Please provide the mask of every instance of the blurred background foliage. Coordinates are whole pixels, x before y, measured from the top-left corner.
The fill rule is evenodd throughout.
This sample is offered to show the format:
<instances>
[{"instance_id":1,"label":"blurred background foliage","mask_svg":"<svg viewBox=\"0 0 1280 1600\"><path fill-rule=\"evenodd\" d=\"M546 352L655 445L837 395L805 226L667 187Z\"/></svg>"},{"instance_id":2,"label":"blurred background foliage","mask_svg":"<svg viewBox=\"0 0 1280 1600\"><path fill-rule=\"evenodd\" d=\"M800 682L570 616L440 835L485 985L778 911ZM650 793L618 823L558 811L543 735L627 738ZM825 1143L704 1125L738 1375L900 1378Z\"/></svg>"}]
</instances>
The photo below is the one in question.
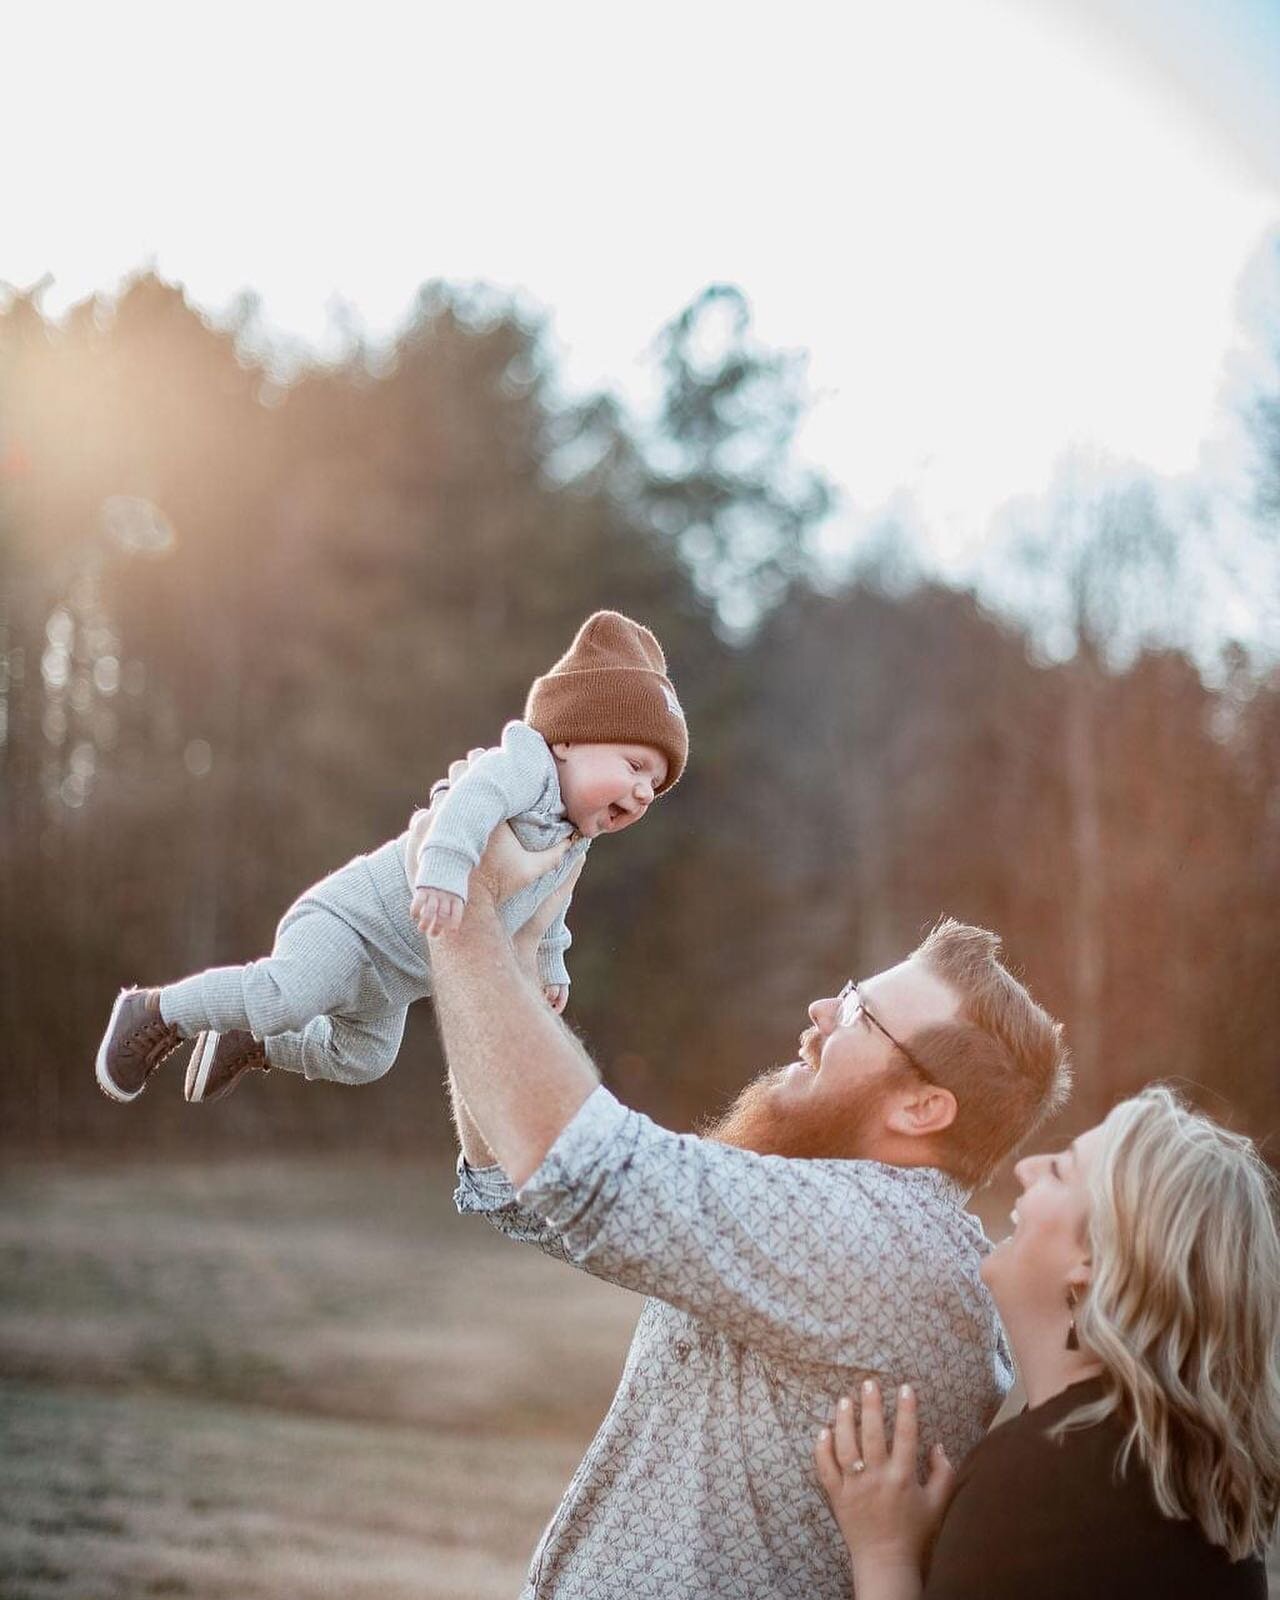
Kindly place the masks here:
<instances>
[{"instance_id":1,"label":"blurred background foliage","mask_svg":"<svg viewBox=\"0 0 1280 1600\"><path fill-rule=\"evenodd\" d=\"M814 554L833 488L797 462L791 440L805 400L797 358L760 347L739 291L713 285L673 320L654 344L661 402L643 423L611 396L565 399L540 326L495 292L429 284L394 349L280 376L250 349L251 304L240 327L211 325L166 283L147 275L53 324L35 291L10 293L0 318L0 1117L9 1145L46 1151L218 1150L331 1145L405 1151L449 1142L430 1012L418 1006L397 1069L358 1091L272 1075L211 1110L186 1108L172 1067L127 1111L95 1089L92 1057L115 990L265 953L283 909L308 882L395 834L455 753L493 740L590 609L612 605L649 623L663 641L693 732L688 776L644 827L596 850L575 902L571 1019L622 1097L679 1126L718 1108L752 1071L789 1057L808 1000L903 954L941 912L998 929L1014 966L1067 1026L1079 1069L1074 1124L1151 1078L1183 1079L1215 1113L1265 1139L1280 1119L1280 688L1273 665L1227 643L1210 671L1184 651L1168 607L1197 604L1181 558L1214 530L1177 524L1142 483L1090 497L1062 486L1056 514L994 554L1020 581L1021 611L919 575L888 529L838 581ZM1274 559L1280 502L1280 400L1260 394L1252 414L1257 446L1257 515ZM1044 611L1068 648L1042 649Z\"/></svg>"}]
</instances>

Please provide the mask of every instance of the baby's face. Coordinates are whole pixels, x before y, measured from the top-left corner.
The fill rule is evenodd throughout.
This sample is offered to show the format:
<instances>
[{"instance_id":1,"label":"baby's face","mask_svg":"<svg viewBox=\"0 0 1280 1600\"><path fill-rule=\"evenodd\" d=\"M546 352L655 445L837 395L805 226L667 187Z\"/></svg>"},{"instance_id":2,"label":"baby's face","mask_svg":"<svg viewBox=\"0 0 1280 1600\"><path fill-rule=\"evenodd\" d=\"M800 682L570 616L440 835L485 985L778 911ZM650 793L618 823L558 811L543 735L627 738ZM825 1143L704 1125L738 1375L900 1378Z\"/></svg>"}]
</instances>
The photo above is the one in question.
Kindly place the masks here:
<instances>
[{"instance_id":1,"label":"baby's face","mask_svg":"<svg viewBox=\"0 0 1280 1600\"><path fill-rule=\"evenodd\" d=\"M551 746L557 765L561 793L568 818L585 838L618 832L642 819L668 774L667 758L656 748L643 744L557 743Z\"/></svg>"}]
</instances>

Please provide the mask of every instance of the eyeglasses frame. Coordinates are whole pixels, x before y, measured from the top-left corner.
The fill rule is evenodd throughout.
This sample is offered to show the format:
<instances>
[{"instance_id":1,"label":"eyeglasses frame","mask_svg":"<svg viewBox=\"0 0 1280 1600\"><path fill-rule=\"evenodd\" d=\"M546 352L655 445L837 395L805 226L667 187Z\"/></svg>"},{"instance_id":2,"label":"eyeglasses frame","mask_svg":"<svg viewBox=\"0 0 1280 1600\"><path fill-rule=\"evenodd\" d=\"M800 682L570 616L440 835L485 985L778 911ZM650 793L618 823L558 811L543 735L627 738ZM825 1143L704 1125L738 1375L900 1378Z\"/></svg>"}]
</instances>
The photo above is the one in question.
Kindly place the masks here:
<instances>
[{"instance_id":1,"label":"eyeglasses frame","mask_svg":"<svg viewBox=\"0 0 1280 1600\"><path fill-rule=\"evenodd\" d=\"M851 1026L860 1014L898 1050L921 1078L928 1082L933 1081L929 1074L909 1049L899 1041L867 1006L862 997L857 982L848 978L836 997L839 1008L839 1026ZM845 1014L848 1000L851 996L856 1002L857 1010L846 1020Z\"/></svg>"}]
</instances>

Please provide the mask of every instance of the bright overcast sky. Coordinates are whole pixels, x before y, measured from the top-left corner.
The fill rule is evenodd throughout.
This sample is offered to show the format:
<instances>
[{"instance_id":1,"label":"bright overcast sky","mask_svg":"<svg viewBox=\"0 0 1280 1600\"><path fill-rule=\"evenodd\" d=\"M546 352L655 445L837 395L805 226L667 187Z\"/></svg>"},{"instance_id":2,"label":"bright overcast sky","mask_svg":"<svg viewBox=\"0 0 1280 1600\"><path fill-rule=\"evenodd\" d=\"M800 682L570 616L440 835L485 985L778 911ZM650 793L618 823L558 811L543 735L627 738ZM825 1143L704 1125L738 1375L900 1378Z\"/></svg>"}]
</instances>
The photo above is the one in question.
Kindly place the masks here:
<instances>
[{"instance_id":1,"label":"bright overcast sky","mask_svg":"<svg viewBox=\"0 0 1280 1600\"><path fill-rule=\"evenodd\" d=\"M908 491L942 551L968 540L1006 496L1044 488L1064 447L1086 443L1168 474L1190 471L1217 427L1225 358L1240 339L1237 281L1280 216L1280 129L1269 90L1280 81L1280 7L1272 0L885 0L768 5L716 0L463 5L129 4L71 6L40 0L5 19L0 278L22 285L53 272L52 312L150 263L214 311L251 285L276 329L324 346L341 295L375 336L393 329L426 279L480 279L516 289L548 312L569 381L642 395L641 358L658 327L710 280L733 280L749 294L763 340L808 351L816 403L802 442L847 493L849 526Z\"/></svg>"}]
</instances>

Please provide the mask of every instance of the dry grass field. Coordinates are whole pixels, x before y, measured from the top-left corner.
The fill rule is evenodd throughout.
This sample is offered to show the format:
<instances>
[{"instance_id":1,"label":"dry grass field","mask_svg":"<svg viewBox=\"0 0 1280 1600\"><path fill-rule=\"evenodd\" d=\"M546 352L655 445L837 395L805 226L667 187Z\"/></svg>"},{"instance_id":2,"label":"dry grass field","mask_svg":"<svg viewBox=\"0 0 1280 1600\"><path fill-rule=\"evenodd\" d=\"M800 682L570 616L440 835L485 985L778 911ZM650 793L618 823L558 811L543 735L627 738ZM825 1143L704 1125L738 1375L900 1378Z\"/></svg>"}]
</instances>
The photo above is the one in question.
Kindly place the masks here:
<instances>
[{"instance_id":1,"label":"dry grass field","mask_svg":"<svg viewBox=\"0 0 1280 1600\"><path fill-rule=\"evenodd\" d=\"M0 1185L0 1594L32 1600L190 1596L206 1600L385 1600L515 1596L536 1538L609 1399L639 1301L499 1239L483 1222L454 1216L449 1171L330 1160L243 1166L11 1169Z\"/></svg>"},{"instance_id":2,"label":"dry grass field","mask_svg":"<svg viewBox=\"0 0 1280 1600\"><path fill-rule=\"evenodd\" d=\"M536 1538L611 1395L639 1302L495 1236L481 1221L454 1217L449 1170L331 1158L236 1165L12 1166L0 1181L0 1594L7 1600L137 1600L146 1596L224 1600L514 1600Z\"/></svg>"}]
</instances>

